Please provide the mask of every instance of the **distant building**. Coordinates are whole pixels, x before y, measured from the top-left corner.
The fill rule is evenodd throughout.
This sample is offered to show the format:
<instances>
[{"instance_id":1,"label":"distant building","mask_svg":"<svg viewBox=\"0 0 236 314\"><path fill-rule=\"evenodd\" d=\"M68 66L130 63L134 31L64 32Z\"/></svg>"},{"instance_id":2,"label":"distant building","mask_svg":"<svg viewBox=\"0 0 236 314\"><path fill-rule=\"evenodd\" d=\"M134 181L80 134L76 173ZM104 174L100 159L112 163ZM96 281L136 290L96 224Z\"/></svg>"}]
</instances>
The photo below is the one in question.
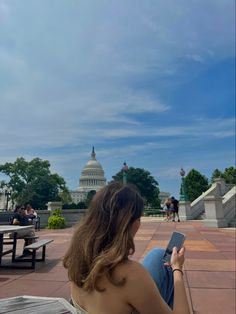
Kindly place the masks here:
<instances>
[{"instance_id":1,"label":"distant building","mask_svg":"<svg viewBox=\"0 0 236 314\"><path fill-rule=\"evenodd\" d=\"M165 200L168 198L170 198L170 193L166 192L164 192L160 191L159 196L159 198L161 202L161 206L164 205Z\"/></svg>"},{"instance_id":2,"label":"distant building","mask_svg":"<svg viewBox=\"0 0 236 314\"><path fill-rule=\"evenodd\" d=\"M84 167L81 173L81 175L79 181L79 188L73 191L70 191L71 199L72 197L72 202L76 204L86 199L87 193L92 190L98 191L101 188L106 185L106 179L104 175L104 171L100 163L97 161L95 152L94 147L93 147L91 155L91 158Z\"/></svg>"}]
</instances>

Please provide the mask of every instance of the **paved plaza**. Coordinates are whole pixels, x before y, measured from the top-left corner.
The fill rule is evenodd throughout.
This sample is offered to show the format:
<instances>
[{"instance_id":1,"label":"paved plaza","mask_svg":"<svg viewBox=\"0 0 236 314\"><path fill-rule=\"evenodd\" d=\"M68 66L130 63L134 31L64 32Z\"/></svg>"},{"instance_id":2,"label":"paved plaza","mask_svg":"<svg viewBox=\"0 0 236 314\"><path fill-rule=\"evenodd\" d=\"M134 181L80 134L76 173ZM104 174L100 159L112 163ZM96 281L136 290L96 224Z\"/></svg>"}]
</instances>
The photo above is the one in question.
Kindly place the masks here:
<instances>
[{"instance_id":1,"label":"paved plaza","mask_svg":"<svg viewBox=\"0 0 236 314\"><path fill-rule=\"evenodd\" d=\"M186 234L186 259L184 273L185 282L188 298L192 313L209 314L235 314L235 229L231 228L221 229L204 227L202 221L172 222L164 222L159 218L145 218L144 216L141 227L135 238L136 248L134 259L139 260L153 247L166 247L171 234L175 230ZM64 230L44 230L37 232L41 239L46 238L51 238L55 240L47 248L47 257L45 263L38 263L35 272L30 270L22 270L0 269L0 298L10 297L20 295L34 295L39 296L62 297L68 300L70 296L69 284L66 271L62 265L62 258L68 246L73 231L72 227ZM22 246L17 249L21 252ZM23 240L19 242L23 245Z\"/></svg>"}]
</instances>

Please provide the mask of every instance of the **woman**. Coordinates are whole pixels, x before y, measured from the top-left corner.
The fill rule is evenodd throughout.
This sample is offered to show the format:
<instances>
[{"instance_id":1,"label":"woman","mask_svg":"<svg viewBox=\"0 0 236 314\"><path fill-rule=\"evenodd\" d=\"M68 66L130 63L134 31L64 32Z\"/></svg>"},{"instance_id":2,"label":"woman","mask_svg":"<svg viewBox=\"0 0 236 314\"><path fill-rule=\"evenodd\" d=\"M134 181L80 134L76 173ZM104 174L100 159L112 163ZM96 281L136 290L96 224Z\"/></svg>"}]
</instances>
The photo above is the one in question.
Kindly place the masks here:
<instances>
[{"instance_id":1,"label":"woman","mask_svg":"<svg viewBox=\"0 0 236 314\"><path fill-rule=\"evenodd\" d=\"M68 275L71 282L71 300L79 313L104 314L126 314L131 313L152 314L159 313L163 314L174 313L189 314L189 310L184 287L182 270L184 259L184 247L178 253L174 248L171 260L171 266L164 266L162 260L164 250L154 249L144 258L143 265L128 258L135 252L134 237L140 226L140 219L143 212L143 200L134 187L113 182L100 190L94 197L87 213L75 231L69 248L64 259L64 265L68 270Z\"/></svg>"},{"instance_id":2,"label":"woman","mask_svg":"<svg viewBox=\"0 0 236 314\"><path fill-rule=\"evenodd\" d=\"M26 214L28 218L29 219L33 220L33 219L37 218L37 212L32 208L30 204L27 204L26 207L25 212L26 210Z\"/></svg>"},{"instance_id":3,"label":"woman","mask_svg":"<svg viewBox=\"0 0 236 314\"><path fill-rule=\"evenodd\" d=\"M166 212L166 220L168 223L171 219L171 212L172 214L171 207L171 199L169 198L167 198L164 203L164 209Z\"/></svg>"}]
</instances>

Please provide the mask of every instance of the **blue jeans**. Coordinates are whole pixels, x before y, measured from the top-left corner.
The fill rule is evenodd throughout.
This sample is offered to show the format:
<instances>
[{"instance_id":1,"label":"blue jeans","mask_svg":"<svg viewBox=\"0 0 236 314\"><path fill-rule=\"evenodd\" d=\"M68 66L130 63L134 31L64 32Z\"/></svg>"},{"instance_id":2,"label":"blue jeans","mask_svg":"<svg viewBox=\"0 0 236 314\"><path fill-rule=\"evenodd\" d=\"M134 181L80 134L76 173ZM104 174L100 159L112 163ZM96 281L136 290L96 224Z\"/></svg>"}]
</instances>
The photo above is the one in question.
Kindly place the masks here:
<instances>
[{"instance_id":1,"label":"blue jeans","mask_svg":"<svg viewBox=\"0 0 236 314\"><path fill-rule=\"evenodd\" d=\"M162 260L165 250L160 248L156 248L152 250L143 258L142 264L150 274L155 282L157 286L162 297L169 306L169 307L173 309L174 293L174 285L173 274L171 268L167 266L165 266L163 261Z\"/></svg>"}]
</instances>

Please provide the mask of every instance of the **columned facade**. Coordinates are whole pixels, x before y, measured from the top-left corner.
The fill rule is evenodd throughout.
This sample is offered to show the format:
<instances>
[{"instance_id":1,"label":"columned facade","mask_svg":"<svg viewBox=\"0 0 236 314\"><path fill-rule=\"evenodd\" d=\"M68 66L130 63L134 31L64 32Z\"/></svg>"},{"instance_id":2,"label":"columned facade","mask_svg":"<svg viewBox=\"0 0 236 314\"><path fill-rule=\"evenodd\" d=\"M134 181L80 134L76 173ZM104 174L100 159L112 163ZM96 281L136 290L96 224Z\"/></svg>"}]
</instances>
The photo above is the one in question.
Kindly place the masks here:
<instances>
[{"instance_id":1,"label":"columned facade","mask_svg":"<svg viewBox=\"0 0 236 314\"><path fill-rule=\"evenodd\" d=\"M77 190L71 192L72 202L77 203L85 199L89 191L93 190L97 191L101 188L106 185L106 179L104 175L104 171L100 163L97 161L95 152L94 147L93 147L90 160L87 163L84 167L81 173L81 175L79 181L79 186Z\"/></svg>"}]
</instances>

